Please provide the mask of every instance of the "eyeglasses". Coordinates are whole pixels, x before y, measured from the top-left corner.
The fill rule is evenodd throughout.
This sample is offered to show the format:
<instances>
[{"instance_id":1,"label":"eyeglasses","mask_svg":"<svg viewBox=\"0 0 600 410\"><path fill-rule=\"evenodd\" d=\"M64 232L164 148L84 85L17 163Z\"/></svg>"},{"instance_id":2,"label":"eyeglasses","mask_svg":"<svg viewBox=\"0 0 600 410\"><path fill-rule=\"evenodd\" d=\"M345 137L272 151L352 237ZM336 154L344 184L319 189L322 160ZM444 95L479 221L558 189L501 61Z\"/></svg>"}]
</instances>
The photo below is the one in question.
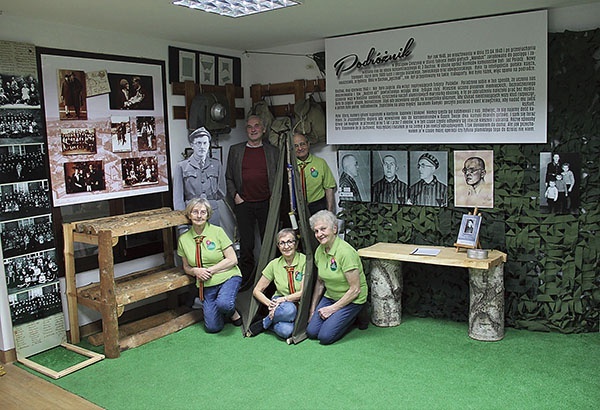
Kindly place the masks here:
<instances>
[{"instance_id":1,"label":"eyeglasses","mask_svg":"<svg viewBox=\"0 0 600 410\"><path fill-rule=\"evenodd\" d=\"M191 215L197 216L199 215L204 216L208 214L208 211L206 209L203 209L199 210L193 210L191 211Z\"/></svg>"},{"instance_id":2,"label":"eyeglasses","mask_svg":"<svg viewBox=\"0 0 600 410\"><path fill-rule=\"evenodd\" d=\"M294 144L295 149L296 148L309 146L308 145L308 143L306 142L299 142L298 144Z\"/></svg>"},{"instance_id":3,"label":"eyeglasses","mask_svg":"<svg viewBox=\"0 0 600 410\"><path fill-rule=\"evenodd\" d=\"M296 242L296 240L288 240L286 241L280 241L278 242L278 246L282 247L287 246L293 246Z\"/></svg>"},{"instance_id":4,"label":"eyeglasses","mask_svg":"<svg viewBox=\"0 0 600 410\"><path fill-rule=\"evenodd\" d=\"M481 168L463 168L462 170L463 174L472 174L478 171L480 171L483 169Z\"/></svg>"}]
</instances>

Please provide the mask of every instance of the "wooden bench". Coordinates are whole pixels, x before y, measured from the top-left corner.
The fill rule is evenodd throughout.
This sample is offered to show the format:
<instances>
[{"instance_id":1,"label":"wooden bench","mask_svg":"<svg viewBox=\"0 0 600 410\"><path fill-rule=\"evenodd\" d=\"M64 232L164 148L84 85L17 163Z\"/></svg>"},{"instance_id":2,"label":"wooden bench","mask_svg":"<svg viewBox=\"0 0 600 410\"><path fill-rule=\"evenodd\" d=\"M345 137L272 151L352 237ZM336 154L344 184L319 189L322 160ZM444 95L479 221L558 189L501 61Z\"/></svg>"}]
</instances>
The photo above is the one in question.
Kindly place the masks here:
<instances>
[{"instance_id":1,"label":"wooden bench","mask_svg":"<svg viewBox=\"0 0 600 410\"><path fill-rule=\"evenodd\" d=\"M194 283L194 279L174 264L173 228L189 223L182 211L173 211L167 208L153 210L63 224L66 286L71 339L71 343L78 343L80 339L78 316L78 303L101 313L103 334L91 338L91 342L104 343L106 358L117 358L122 350L142 344L178 330L198 321L202 317L200 312L177 309L170 313L162 314L155 320L143 320L150 328L129 324L119 331L118 317L122 315L126 305L187 286ZM162 230L165 264L133 273L114 279L113 247L117 244L120 237L155 230ZM81 242L98 246L99 282L77 288L75 275L74 242Z\"/></svg>"}]
</instances>

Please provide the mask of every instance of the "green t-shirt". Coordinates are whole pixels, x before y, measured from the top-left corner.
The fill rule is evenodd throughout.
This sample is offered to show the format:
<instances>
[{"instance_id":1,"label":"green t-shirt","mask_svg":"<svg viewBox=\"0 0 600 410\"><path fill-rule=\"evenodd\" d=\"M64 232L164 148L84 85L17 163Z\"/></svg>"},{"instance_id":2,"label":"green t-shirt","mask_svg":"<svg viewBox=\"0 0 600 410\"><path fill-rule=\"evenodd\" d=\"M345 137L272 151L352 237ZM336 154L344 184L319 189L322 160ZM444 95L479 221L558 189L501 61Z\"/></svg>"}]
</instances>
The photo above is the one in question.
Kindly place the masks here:
<instances>
[{"instance_id":1,"label":"green t-shirt","mask_svg":"<svg viewBox=\"0 0 600 410\"><path fill-rule=\"evenodd\" d=\"M324 159L323 159L310 154L305 161L297 159L298 169L300 170L302 164L305 164L304 171L304 175L306 183L307 198L307 202L310 203L320 200L325 196L324 189L336 189L336 181L327 163Z\"/></svg>"},{"instance_id":2,"label":"green t-shirt","mask_svg":"<svg viewBox=\"0 0 600 410\"><path fill-rule=\"evenodd\" d=\"M224 259L223 251L230 246L232 246L232 242L225 232L221 227L207 223L202 234L204 238L201 244L201 248L202 266L206 268L213 266ZM190 266L196 267L196 246L195 237L200 236L191 228L179 237L178 244L177 254L182 257L186 258ZM205 287L215 286L223 283L233 276L241 276L241 271L237 265L224 272L214 274L212 278L204 282Z\"/></svg>"},{"instance_id":3,"label":"green t-shirt","mask_svg":"<svg viewBox=\"0 0 600 410\"><path fill-rule=\"evenodd\" d=\"M334 242L328 254L323 245L319 245L315 252L315 263L317 267L319 278L323 281L326 288L325 296L336 301L342 298L350 286L344 274L343 273L358 268L360 276L360 286L361 292L352 303L359 304L363 304L366 302L368 290L366 279L360 257L355 249L341 238L337 237Z\"/></svg>"},{"instance_id":4,"label":"green t-shirt","mask_svg":"<svg viewBox=\"0 0 600 410\"><path fill-rule=\"evenodd\" d=\"M288 276L286 268L287 264L283 256L281 256L269 262L262 272L262 275L271 281L275 283L276 289L275 296L285 296L290 295ZM302 279L305 273L306 261L306 257L304 254L297 252L291 265L289 265L294 267L293 275L294 279L294 287L296 292L302 289Z\"/></svg>"}]
</instances>

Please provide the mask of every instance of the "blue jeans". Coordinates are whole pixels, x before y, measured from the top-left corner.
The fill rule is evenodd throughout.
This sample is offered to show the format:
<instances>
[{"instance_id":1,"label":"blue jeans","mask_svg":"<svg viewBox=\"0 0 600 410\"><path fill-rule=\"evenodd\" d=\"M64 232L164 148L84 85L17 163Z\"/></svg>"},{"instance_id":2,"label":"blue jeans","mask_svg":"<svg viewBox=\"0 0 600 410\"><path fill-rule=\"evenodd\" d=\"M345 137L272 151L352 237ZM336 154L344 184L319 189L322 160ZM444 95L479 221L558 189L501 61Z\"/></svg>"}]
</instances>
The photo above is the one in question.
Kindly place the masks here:
<instances>
[{"instance_id":1,"label":"blue jeans","mask_svg":"<svg viewBox=\"0 0 600 410\"><path fill-rule=\"evenodd\" d=\"M263 319L263 327L266 329L272 329L280 338L287 339L292 335L294 327L294 322L297 312L297 306L292 302L283 302L276 308L272 319L268 316Z\"/></svg>"},{"instance_id":2,"label":"blue jeans","mask_svg":"<svg viewBox=\"0 0 600 410\"><path fill-rule=\"evenodd\" d=\"M336 301L324 296L323 295L310 320L306 330L308 338L313 339L318 339L322 345L326 345L331 344L340 339L345 333L354 321L364 305L351 303L345 306L326 319L322 319L318 312L319 309L334 304Z\"/></svg>"},{"instance_id":3,"label":"blue jeans","mask_svg":"<svg viewBox=\"0 0 600 410\"><path fill-rule=\"evenodd\" d=\"M225 319L231 317L235 311L235 302L242 279L240 276L234 276L221 284L204 288L204 297L203 308L205 329L209 333L216 333L224 329Z\"/></svg>"}]
</instances>

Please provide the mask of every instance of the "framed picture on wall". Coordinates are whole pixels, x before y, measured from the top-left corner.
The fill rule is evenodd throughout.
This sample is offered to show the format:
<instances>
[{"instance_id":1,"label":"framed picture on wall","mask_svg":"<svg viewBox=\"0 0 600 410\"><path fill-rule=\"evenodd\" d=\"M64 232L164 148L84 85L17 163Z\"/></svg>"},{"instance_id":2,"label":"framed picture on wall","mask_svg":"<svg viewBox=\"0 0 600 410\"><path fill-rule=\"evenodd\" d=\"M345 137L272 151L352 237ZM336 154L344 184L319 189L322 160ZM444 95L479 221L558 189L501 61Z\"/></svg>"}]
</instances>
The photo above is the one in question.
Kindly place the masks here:
<instances>
[{"instance_id":1,"label":"framed picture on wall","mask_svg":"<svg viewBox=\"0 0 600 410\"><path fill-rule=\"evenodd\" d=\"M199 54L199 80L200 84L205 85L215 85L215 74L216 70L215 63L215 56L211 55L203 54Z\"/></svg>"},{"instance_id":2,"label":"framed picture on wall","mask_svg":"<svg viewBox=\"0 0 600 410\"><path fill-rule=\"evenodd\" d=\"M179 82L191 81L196 82L196 53L180 50L179 53Z\"/></svg>"},{"instance_id":3,"label":"framed picture on wall","mask_svg":"<svg viewBox=\"0 0 600 410\"><path fill-rule=\"evenodd\" d=\"M233 83L233 59L224 57L218 57L218 85L222 86L229 83Z\"/></svg>"}]
</instances>

